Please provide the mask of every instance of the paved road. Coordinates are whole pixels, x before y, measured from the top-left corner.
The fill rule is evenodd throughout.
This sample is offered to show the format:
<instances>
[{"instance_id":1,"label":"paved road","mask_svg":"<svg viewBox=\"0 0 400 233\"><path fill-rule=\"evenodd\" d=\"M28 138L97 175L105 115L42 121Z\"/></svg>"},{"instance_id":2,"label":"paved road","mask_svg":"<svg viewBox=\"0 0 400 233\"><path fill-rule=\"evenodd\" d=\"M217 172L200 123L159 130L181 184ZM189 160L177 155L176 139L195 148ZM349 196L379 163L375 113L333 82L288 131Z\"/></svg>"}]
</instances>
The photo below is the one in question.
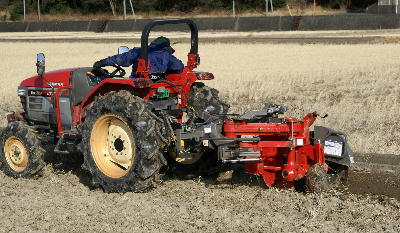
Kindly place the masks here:
<instances>
[{"instance_id":1,"label":"paved road","mask_svg":"<svg viewBox=\"0 0 400 233\"><path fill-rule=\"evenodd\" d=\"M212 43L216 42L225 43L296 43L307 44L314 43L337 44L380 43L396 43L400 42L400 30L371 30L369 31L297 31L275 32L220 32L212 31L199 33L199 38L202 43ZM0 33L0 42L16 42L20 41L29 42L92 42L96 43L119 42L139 42L141 33L137 32L109 33L73 32L41 32L23 33ZM154 32L150 35L152 39L161 35L169 37L175 42L189 42L190 34L183 32Z\"/></svg>"},{"instance_id":2,"label":"paved road","mask_svg":"<svg viewBox=\"0 0 400 233\"><path fill-rule=\"evenodd\" d=\"M216 38L200 38L202 43L217 43L215 42L224 43L289 43L312 44L343 44L386 43L394 43L400 41L400 38L396 38L396 41L388 40L384 37L377 37L351 37L353 38L345 37L308 37L298 38L284 37L246 38L242 37ZM74 42L111 43L123 43L132 42L137 43L141 41L139 39L113 38L0 38L0 42ZM174 41L179 42L189 42L190 40L186 38L175 38Z\"/></svg>"}]
</instances>

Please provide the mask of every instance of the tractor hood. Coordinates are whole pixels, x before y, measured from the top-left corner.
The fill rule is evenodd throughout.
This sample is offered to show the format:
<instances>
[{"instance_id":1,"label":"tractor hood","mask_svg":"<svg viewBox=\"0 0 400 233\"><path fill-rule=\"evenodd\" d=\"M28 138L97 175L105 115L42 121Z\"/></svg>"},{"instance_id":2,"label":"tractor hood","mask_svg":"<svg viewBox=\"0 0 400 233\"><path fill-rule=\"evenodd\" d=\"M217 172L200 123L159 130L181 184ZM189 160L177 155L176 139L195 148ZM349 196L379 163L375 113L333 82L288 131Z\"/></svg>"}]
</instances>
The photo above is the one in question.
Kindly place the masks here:
<instances>
[{"instance_id":1,"label":"tractor hood","mask_svg":"<svg viewBox=\"0 0 400 233\"><path fill-rule=\"evenodd\" d=\"M70 80L71 72L79 68L69 68L67 69L57 70L46 73L42 76L50 83L50 85L42 78L38 75L32 77L24 80L20 83L20 86L27 87L36 87L47 88L51 88L51 86L56 87L69 85L70 84Z\"/></svg>"}]
</instances>

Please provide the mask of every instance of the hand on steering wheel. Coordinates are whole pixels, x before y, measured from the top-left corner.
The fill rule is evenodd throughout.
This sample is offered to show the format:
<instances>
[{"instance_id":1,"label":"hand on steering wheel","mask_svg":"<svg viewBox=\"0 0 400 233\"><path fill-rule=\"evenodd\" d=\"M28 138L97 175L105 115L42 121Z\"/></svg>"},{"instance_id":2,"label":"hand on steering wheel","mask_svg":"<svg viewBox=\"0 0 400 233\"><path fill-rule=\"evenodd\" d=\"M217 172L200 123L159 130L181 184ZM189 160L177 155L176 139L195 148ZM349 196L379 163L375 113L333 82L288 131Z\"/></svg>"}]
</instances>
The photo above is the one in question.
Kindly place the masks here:
<instances>
[{"instance_id":1,"label":"hand on steering wheel","mask_svg":"<svg viewBox=\"0 0 400 233\"><path fill-rule=\"evenodd\" d=\"M126 73L126 71L120 66L116 64L112 66L117 69L115 69L115 70L108 75L111 77L124 77ZM119 73L118 75L116 74Z\"/></svg>"}]
</instances>

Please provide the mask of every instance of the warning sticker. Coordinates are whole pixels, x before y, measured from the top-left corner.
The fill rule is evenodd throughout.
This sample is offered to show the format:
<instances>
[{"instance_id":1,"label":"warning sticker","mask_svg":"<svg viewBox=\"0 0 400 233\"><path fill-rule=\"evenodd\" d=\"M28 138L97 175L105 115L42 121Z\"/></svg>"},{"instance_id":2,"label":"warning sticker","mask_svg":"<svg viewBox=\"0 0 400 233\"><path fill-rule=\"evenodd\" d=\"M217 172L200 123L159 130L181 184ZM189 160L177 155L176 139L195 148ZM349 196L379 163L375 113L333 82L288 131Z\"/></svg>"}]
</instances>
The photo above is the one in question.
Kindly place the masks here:
<instances>
[{"instance_id":1,"label":"warning sticker","mask_svg":"<svg viewBox=\"0 0 400 233\"><path fill-rule=\"evenodd\" d=\"M326 140L325 143L324 150L325 154L333 155L334 156L341 157L342 155L343 146L343 142L330 140Z\"/></svg>"},{"instance_id":2,"label":"warning sticker","mask_svg":"<svg viewBox=\"0 0 400 233\"><path fill-rule=\"evenodd\" d=\"M212 130L211 126L207 125L205 126L204 127L204 132L207 134L212 132Z\"/></svg>"}]
</instances>

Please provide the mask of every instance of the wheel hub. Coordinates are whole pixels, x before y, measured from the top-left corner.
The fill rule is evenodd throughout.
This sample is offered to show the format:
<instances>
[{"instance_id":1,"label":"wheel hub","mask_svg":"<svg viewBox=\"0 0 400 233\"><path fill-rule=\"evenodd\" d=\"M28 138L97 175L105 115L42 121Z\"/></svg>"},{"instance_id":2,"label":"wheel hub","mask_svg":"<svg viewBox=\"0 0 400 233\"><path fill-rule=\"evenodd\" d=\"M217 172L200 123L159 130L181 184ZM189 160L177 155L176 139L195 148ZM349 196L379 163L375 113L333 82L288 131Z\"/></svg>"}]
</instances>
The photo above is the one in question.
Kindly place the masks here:
<instances>
[{"instance_id":1,"label":"wheel hub","mask_svg":"<svg viewBox=\"0 0 400 233\"><path fill-rule=\"evenodd\" d=\"M131 140L127 132L127 129L117 121L116 122L115 120L110 122L109 129L109 135L107 139L108 141L108 151L113 160L120 163L129 163L132 158L133 154L130 146Z\"/></svg>"},{"instance_id":2,"label":"wheel hub","mask_svg":"<svg viewBox=\"0 0 400 233\"><path fill-rule=\"evenodd\" d=\"M12 169L18 172L22 172L27 166L29 157L25 147L21 141L21 140L15 137L11 137L6 140L4 147L4 151L6 159L7 162L11 169Z\"/></svg>"},{"instance_id":3,"label":"wheel hub","mask_svg":"<svg viewBox=\"0 0 400 233\"><path fill-rule=\"evenodd\" d=\"M119 138L117 138L116 140L115 138L114 145L115 149L119 152L121 152L124 148L124 141Z\"/></svg>"},{"instance_id":4,"label":"wheel hub","mask_svg":"<svg viewBox=\"0 0 400 233\"><path fill-rule=\"evenodd\" d=\"M13 145L12 144L11 153L11 159L14 163L19 164L21 163L23 157L22 157L20 149L17 146Z\"/></svg>"},{"instance_id":5,"label":"wheel hub","mask_svg":"<svg viewBox=\"0 0 400 233\"><path fill-rule=\"evenodd\" d=\"M118 178L126 175L131 168L135 157L135 143L132 131L126 123L118 116L110 114L106 114L98 119L93 126L90 140L92 156L97 166L102 173L113 178Z\"/></svg>"}]
</instances>

